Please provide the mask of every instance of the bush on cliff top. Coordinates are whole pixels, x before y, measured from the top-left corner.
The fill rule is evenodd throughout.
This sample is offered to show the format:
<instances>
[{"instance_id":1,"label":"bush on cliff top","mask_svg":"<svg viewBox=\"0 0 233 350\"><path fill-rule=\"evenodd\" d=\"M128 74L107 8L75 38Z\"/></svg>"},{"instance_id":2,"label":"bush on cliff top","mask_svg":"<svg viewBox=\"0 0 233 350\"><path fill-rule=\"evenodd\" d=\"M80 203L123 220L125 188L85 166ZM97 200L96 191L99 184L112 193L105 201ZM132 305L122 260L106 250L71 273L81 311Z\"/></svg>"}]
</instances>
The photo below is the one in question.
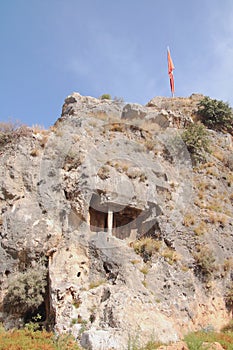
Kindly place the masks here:
<instances>
[{"instance_id":1,"label":"bush on cliff top","mask_svg":"<svg viewBox=\"0 0 233 350\"><path fill-rule=\"evenodd\" d=\"M220 131L226 131L232 133L233 131L233 113L232 109L229 104L220 100L212 99L210 97L206 96L201 100L198 105L198 109L197 114L200 118L203 124L207 126L208 128Z\"/></svg>"},{"instance_id":2,"label":"bush on cliff top","mask_svg":"<svg viewBox=\"0 0 233 350\"><path fill-rule=\"evenodd\" d=\"M3 147L12 142L15 141L21 137L26 136L28 136L31 132L30 128L26 127L26 126L21 124L17 121L12 121L11 120L4 122L5 121L0 122L0 152Z\"/></svg>"},{"instance_id":3,"label":"bush on cliff top","mask_svg":"<svg viewBox=\"0 0 233 350\"><path fill-rule=\"evenodd\" d=\"M111 95L106 93L104 94L100 97L101 100L108 99L106 100L111 100Z\"/></svg>"}]
</instances>

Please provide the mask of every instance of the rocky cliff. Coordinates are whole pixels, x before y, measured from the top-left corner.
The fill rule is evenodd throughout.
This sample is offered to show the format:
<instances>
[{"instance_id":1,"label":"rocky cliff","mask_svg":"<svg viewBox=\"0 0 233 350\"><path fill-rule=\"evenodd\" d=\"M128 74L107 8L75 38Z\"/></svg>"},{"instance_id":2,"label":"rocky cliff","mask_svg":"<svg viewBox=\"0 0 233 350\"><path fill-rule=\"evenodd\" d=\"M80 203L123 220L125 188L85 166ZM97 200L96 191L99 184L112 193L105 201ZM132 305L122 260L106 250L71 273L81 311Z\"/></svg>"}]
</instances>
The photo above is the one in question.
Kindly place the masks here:
<instances>
[{"instance_id":1,"label":"rocky cliff","mask_svg":"<svg viewBox=\"0 0 233 350\"><path fill-rule=\"evenodd\" d=\"M203 96L194 94L189 98L154 98L146 106L80 96L77 92L65 99L61 116L50 130L28 128L12 132L6 141L0 144L1 173L0 196L0 238L1 320L7 328L18 327L40 313L43 323L59 332L71 332L86 349L124 349L132 338L144 343L152 338L164 342L176 341L189 331L208 327L218 330L231 319L233 264L232 255L233 215L232 135L208 130L212 152L208 155L205 163L193 166L189 153L180 136L183 129L195 121L196 106Z\"/></svg>"}]
</instances>

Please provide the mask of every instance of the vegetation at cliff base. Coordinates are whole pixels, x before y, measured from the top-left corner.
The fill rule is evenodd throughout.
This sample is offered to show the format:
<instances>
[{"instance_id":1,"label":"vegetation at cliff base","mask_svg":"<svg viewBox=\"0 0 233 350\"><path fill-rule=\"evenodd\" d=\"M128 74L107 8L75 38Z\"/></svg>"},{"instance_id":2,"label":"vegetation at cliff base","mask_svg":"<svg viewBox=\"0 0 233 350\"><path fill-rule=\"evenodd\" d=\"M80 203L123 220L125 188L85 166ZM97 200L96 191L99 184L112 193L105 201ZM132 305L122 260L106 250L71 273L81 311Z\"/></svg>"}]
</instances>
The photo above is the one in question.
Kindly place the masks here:
<instances>
[{"instance_id":1,"label":"vegetation at cliff base","mask_svg":"<svg viewBox=\"0 0 233 350\"><path fill-rule=\"evenodd\" d=\"M213 343L219 343L223 348L224 349L229 350L233 350L233 334L232 332L228 332L200 331L201 332L196 332L190 333L184 337L184 339L187 345L189 350L198 350L211 349L215 349L210 345Z\"/></svg>"},{"instance_id":2,"label":"vegetation at cliff base","mask_svg":"<svg viewBox=\"0 0 233 350\"><path fill-rule=\"evenodd\" d=\"M68 335L64 335L57 338L53 333L44 331L31 331L27 329L18 330L6 331L2 328L0 328L0 350L82 350L77 344L72 336Z\"/></svg>"},{"instance_id":3,"label":"vegetation at cliff base","mask_svg":"<svg viewBox=\"0 0 233 350\"><path fill-rule=\"evenodd\" d=\"M46 267L39 263L36 267L30 268L23 272L19 272L9 280L8 292L5 298L5 302L6 308L12 308L20 314L23 314L29 311L33 312L41 305L44 299L44 295L47 282L46 280L47 272Z\"/></svg>"},{"instance_id":4,"label":"vegetation at cliff base","mask_svg":"<svg viewBox=\"0 0 233 350\"><path fill-rule=\"evenodd\" d=\"M52 332L27 330L27 328L18 330L5 331L3 327L0 327L0 350L73 350L82 350L82 349L71 335L67 334L56 336ZM188 333L184 338L184 342L186 343L189 350L197 350L212 349L211 344L218 343L226 350L233 350L233 336L232 327L227 327L223 332L217 332L205 330L197 332ZM154 350L160 348L162 343L150 340L145 346L137 345L137 339L130 339L128 345L128 350ZM163 345L163 349L167 348ZM109 348L104 350L110 350Z\"/></svg>"}]
</instances>

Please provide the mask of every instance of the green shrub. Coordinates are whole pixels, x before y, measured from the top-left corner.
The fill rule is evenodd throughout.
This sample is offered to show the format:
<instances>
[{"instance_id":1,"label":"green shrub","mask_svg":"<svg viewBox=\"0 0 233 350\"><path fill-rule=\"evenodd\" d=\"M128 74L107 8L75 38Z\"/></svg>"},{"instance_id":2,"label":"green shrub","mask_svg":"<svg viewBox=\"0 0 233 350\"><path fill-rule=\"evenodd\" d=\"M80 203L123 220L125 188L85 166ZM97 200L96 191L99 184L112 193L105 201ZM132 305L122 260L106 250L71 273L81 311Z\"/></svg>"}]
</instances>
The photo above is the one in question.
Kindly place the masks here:
<instances>
[{"instance_id":1,"label":"green shrub","mask_svg":"<svg viewBox=\"0 0 233 350\"><path fill-rule=\"evenodd\" d=\"M225 131L232 132L233 130L233 113L232 109L229 104L220 100L212 99L210 97L206 96L204 99L199 102L197 114L201 119L202 123L206 125L209 128L221 131Z\"/></svg>"},{"instance_id":2,"label":"green shrub","mask_svg":"<svg viewBox=\"0 0 233 350\"><path fill-rule=\"evenodd\" d=\"M39 306L43 303L44 299L45 290L47 282L47 271L46 267L41 264L37 264L39 265L33 268L28 268L26 271L17 273L13 276L9 278L8 292L6 296L4 301L5 307L9 310L13 310L18 313L22 315L29 311L30 312L36 311Z\"/></svg>"},{"instance_id":3,"label":"green shrub","mask_svg":"<svg viewBox=\"0 0 233 350\"><path fill-rule=\"evenodd\" d=\"M225 349L229 350L233 350L233 335L232 333L228 333L209 331L204 330L204 331L195 332L187 334L184 338L184 339L188 346L189 350L205 350L210 349L210 350L215 348L214 345L212 347L211 344L218 343Z\"/></svg>"},{"instance_id":4,"label":"green shrub","mask_svg":"<svg viewBox=\"0 0 233 350\"><path fill-rule=\"evenodd\" d=\"M187 345L189 350L203 350L203 345L202 347L203 341L203 340L198 337L195 333L190 333L184 337L184 339Z\"/></svg>"},{"instance_id":5,"label":"green shrub","mask_svg":"<svg viewBox=\"0 0 233 350\"><path fill-rule=\"evenodd\" d=\"M108 99L106 100L111 100L111 95L109 94L104 94L100 97L101 100Z\"/></svg>"},{"instance_id":6,"label":"green shrub","mask_svg":"<svg viewBox=\"0 0 233 350\"><path fill-rule=\"evenodd\" d=\"M39 313L36 316L32 317L31 321L30 322L25 324L25 329L27 329L29 331L33 332L39 330L40 330L41 326L40 321L41 323L42 317Z\"/></svg>"},{"instance_id":7,"label":"green shrub","mask_svg":"<svg viewBox=\"0 0 233 350\"><path fill-rule=\"evenodd\" d=\"M206 160L206 153L210 152L210 141L208 132L203 124L199 123L195 123L197 124L190 124L187 128L182 134L181 136L190 154L192 160L194 164L196 164L200 162L205 162Z\"/></svg>"}]
</instances>

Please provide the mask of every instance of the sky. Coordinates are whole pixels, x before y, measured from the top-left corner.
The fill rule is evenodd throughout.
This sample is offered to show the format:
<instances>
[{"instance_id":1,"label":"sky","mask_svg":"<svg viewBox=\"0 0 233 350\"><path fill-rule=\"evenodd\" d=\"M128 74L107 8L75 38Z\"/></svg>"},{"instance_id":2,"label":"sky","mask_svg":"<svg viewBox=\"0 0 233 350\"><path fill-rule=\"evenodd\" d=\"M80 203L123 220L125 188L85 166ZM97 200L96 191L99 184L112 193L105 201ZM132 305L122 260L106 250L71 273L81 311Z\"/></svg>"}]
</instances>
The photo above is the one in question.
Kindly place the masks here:
<instances>
[{"instance_id":1,"label":"sky","mask_svg":"<svg viewBox=\"0 0 233 350\"><path fill-rule=\"evenodd\" d=\"M194 93L200 93L227 102L233 107L232 83L233 79L233 0L63 0L0 0L0 43L1 47L0 60L0 121L18 120L27 125L39 125L48 129L60 116L64 99L73 92L78 92L82 95L98 97L105 93L122 98L127 102L145 104L156 96L171 96L167 67L167 46L169 46L174 65L175 97L187 97Z\"/></svg>"}]
</instances>

